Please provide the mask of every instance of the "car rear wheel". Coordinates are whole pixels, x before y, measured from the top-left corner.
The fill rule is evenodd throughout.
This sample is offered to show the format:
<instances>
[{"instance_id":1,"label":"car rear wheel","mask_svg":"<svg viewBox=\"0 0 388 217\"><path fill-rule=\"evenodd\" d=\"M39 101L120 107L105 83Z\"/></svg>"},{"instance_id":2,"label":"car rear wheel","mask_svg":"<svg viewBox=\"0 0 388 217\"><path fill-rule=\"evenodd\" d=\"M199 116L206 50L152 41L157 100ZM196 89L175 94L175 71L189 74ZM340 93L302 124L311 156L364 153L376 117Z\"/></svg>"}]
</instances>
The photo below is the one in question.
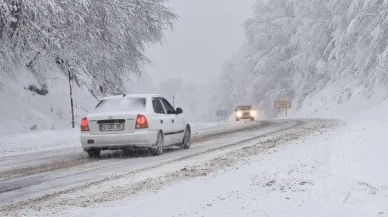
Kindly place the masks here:
<instances>
[{"instance_id":1,"label":"car rear wheel","mask_svg":"<svg viewBox=\"0 0 388 217\"><path fill-rule=\"evenodd\" d=\"M89 157L92 158L99 158L101 153L101 150L99 149L90 149L86 151Z\"/></svg>"},{"instance_id":2,"label":"car rear wheel","mask_svg":"<svg viewBox=\"0 0 388 217\"><path fill-rule=\"evenodd\" d=\"M189 149L191 144L191 131L189 126L187 126L185 131L183 139L181 148L185 149Z\"/></svg>"},{"instance_id":3,"label":"car rear wheel","mask_svg":"<svg viewBox=\"0 0 388 217\"><path fill-rule=\"evenodd\" d=\"M157 136L156 145L155 143L156 148L153 151L153 155L158 156L162 154L163 152L164 141L162 132L159 131Z\"/></svg>"}]
</instances>

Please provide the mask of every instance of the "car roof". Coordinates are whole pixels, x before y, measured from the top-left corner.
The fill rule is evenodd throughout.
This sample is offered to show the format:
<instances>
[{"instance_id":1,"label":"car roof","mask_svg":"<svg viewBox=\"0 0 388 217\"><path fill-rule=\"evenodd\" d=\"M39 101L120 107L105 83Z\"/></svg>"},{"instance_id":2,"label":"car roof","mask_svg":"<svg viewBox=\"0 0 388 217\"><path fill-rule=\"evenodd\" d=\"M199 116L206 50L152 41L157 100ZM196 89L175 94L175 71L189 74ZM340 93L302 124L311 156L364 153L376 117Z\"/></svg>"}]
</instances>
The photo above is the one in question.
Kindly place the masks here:
<instances>
[{"instance_id":1,"label":"car roof","mask_svg":"<svg viewBox=\"0 0 388 217\"><path fill-rule=\"evenodd\" d=\"M125 97L128 98L147 98L158 97L162 97L161 95L157 94L124 94L126 95L122 94L124 95L118 95L105 97L101 100L112 99Z\"/></svg>"}]
</instances>

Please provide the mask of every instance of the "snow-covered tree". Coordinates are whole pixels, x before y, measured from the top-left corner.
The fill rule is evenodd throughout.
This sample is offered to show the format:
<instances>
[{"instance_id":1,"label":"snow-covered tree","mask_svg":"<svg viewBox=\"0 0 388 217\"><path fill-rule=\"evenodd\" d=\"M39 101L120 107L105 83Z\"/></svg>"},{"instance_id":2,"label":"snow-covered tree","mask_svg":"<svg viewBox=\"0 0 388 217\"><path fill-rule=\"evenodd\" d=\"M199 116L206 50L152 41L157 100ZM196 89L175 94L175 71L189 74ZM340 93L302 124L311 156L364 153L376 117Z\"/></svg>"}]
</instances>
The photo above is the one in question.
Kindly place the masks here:
<instances>
[{"instance_id":1,"label":"snow-covered tree","mask_svg":"<svg viewBox=\"0 0 388 217\"><path fill-rule=\"evenodd\" d=\"M294 105L298 108L307 95L319 90L325 86L328 82L335 83L343 90L358 86L364 86L364 96L368 97L372 94L375 87L387 83L388 49L387 27L388 17L388 0L351 0L347 1L339 0L257 0L254 9L254 18L245 21L247 44L234 57L226 62L222 76L223 80L218 94L224 95L219 99L233 101L239 99L255 103L273 113L273 101L277 99L293 99Z\"/></svg>"},{"instance_id":2,"label":"snow-covered tree","mask_svg":"<svg viewBox=\"0 0 388 217\"><path fill-rule=\"evenodd\" d=\"M17 67L24 64L43 79L50 73L53 66L60 65L66 72L68 67L72 67L77 77L85 76L92 79L95 86L101 86L104 92L119 92L122 88L123 79L132 79L143 74L142 67L149 61L144 55L144 51L147 46L157 43L161 43L164 35L164 30L172 28L172 22L177 18L165 4L166 0L70 0L66 1L60 0L0 0L0 61L1 73L10 72L10 66Z\"/></svg>"}]
</instances>

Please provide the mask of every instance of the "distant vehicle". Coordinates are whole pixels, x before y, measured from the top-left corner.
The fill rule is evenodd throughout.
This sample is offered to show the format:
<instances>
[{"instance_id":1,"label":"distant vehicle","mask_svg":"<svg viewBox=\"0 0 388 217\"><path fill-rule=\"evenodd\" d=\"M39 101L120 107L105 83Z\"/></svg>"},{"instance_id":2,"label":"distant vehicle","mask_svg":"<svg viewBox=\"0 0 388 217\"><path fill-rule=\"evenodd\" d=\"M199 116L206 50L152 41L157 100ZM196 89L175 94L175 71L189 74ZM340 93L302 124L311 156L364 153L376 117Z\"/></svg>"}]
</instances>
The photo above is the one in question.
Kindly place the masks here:
<instances>
[{"instance_id":1,"label":"distant vehicle","mask_svg":"<svg viewBox=\"0 0 388 217\"><path fill-rule=\"evenodd\" d=\"M92 112L80 122L81 134L80 138L84 151L88 153L89 157L99 157L102 150L114 150L123 149L124 151L135 149L150 149L154 155L161 155L165 146L177 145L184 149L189 149L191 141L191 129L189 124L182 114L183 110L180 108L174 109L168 101L160 95L143 94L137 95L124 95L108 97L101 100Z\"/></svg>"},{"instance_id":2,"label":"distant vehicle","mask_svg":"<svg viewBox=\"0 0 388 217\"><path fill-rule=\"evenodd\" d=\"M239 121L241 119L251 119L249 120L254 121L256 116L257 116L257 112L254 108L253 106L238 106L236 110L235 111L235 115L236 121Z\"/></svg>"}]
</instances>

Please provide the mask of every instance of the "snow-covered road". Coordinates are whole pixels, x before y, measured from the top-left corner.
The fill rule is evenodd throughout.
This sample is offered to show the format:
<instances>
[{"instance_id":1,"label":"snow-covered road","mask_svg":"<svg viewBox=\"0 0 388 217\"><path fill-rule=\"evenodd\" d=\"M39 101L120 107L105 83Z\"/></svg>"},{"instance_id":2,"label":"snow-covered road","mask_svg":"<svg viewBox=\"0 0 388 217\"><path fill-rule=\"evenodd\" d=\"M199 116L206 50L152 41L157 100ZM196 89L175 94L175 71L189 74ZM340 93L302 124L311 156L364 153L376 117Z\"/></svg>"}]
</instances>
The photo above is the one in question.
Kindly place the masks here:
<instances>
[{"instance_id":1,"label":"snow-covered road","mask_svg":"<svg viewBox=\"0 0 388 217\"><path fill-rule=\"evenodd\" d=\"M34 206L60 202L66 197L70 205L72 198L93 193L100 193L113 190L111 188L129 184L148 177L153 177L165 174L179 168L184 164L191 165L202 163L220 154L229 152L245 146L254 144L270 135L274 136L285 131L304 125L306 121L294 120L277 120L275 121L247 122L229 122L209 124L198 124L193 126L194 142L190 150L181 150L173 148L166 151L162 156L152 157L146 154L139 156L123 156L118 152L106 152L100 160L88 159L74 138L78 138L75 131L67 131L68 135L61 137L64 142L49 135L55 133L41 132L42 136L32 135L4 135L0 137L2 142L2 154L0 158L0 212L13 215L19 212L26 212L30 215L35 209L30 210ZM56 141L57 146L51 146L45 140L45 136L48 141ZM122 198L127 196L123 193Z\"/></svg>"},{"instance_id":2,"label":"snow-covered road","mask_svg":"<svg viewBox=\"0 0 388 217\"><path fill-rule=\"evenodd\" d=\"M346 125L342 124L333 130L321 130L314 136L302 137L298 140L290 141L287 145L277 146L262 153L245 159L246 161L224 169L212 175L201 176L191 181L175 184L157 193L149 192L125 199L87 208L76 208L57 216L83 216L154 217L176 217L181 216L198 217L217 216L234 217L238 216L249 217L263 216L276 217L382 217L388 216L388 173L387 168L388 138L387 134L388 124L384 121L348 121Z\"/></svg>"}]
</instances>

